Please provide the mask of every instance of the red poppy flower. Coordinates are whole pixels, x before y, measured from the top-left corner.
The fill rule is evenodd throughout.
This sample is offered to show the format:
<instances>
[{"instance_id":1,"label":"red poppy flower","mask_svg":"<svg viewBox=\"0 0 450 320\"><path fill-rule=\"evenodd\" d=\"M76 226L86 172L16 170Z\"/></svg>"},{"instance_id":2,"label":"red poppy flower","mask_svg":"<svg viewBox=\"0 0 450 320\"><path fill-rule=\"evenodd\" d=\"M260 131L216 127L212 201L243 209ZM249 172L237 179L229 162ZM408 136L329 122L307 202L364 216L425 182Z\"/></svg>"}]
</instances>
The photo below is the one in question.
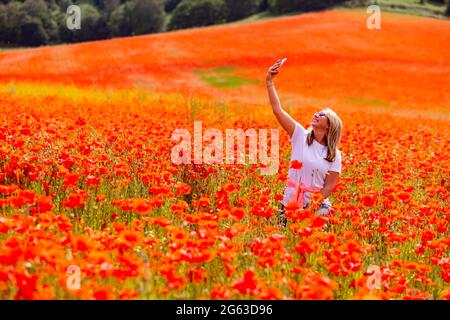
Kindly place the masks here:
<instances>
[{"instance_id":1,"label":"red poppy flower","mask_svg":"<svg viewBox=\"0 0 450 320\"><path fill-rule=\"evenodd\" d=\"M302 168L303 167L303 163L296 160L294 160L290 162L290 168L298 170Z\"/></svg>"}]
</instances>

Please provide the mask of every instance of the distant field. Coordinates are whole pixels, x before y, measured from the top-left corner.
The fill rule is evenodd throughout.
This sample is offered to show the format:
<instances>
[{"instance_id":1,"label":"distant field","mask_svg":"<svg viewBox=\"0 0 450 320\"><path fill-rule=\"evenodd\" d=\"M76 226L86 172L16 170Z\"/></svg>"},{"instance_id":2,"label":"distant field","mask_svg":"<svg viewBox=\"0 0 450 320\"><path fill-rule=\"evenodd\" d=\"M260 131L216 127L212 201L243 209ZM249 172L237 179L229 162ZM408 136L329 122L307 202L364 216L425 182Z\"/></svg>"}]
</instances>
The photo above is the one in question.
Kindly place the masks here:
<instances>
[{"instance_id":1,"label":"distant field","mask_svg":"<svg viewBox=\"0 0 450 320\"><path fill-rule=\"evenodd\" d=\"M336 9L342 9L355 8L357 11L371 4L378 4L383 12L392 12L410 15L414 15L431 17L445 19L450 19L445 15L446 5L434 2L427 1L423 4L420 4L420 0L377 0L373 1L367 0L353 0L355 1L350 1L341 5L336 6ZM272 14L268 11L264 11L253 15L247 18L234 22L235 24L252 22L269 18L275 18L279 17ZM286 16L298 14L299 13L290 13Z\"/></svg>"},{"instance_id":2,"label":"distant field","mask_svg":"<svg viewBox=\"0 0 450 320\"><path fill-rule=\"evenodd\" d=\"M38 81L86 85L175 90L182 92L197 92L232 99L258 101L262 102L266 99L262 81L267 67L280 56L287 56L288 60L282 74L277 81L288 103L305 99L318 99L337 101L355 98L379 100L396 108L413 108L417 107L440 110L449 108L450 92L441 88L449 87L450 72L448 64L450 53L442 44L449 42L450 21L384 13L382 19L382 30L367 30L366 25L367 13L363 10L338 10L258 21L253 24L241 24L192 29L176 32L71 45L6 52L0 55L0 81ZM238 85L232 85L231 91L221 87L216 74L215 79L206 76L210 69L223 68L233 68L225 77L232 77ZM198 70L204 70L204 74L199 74Z\"/></svg>"}]
</instances>

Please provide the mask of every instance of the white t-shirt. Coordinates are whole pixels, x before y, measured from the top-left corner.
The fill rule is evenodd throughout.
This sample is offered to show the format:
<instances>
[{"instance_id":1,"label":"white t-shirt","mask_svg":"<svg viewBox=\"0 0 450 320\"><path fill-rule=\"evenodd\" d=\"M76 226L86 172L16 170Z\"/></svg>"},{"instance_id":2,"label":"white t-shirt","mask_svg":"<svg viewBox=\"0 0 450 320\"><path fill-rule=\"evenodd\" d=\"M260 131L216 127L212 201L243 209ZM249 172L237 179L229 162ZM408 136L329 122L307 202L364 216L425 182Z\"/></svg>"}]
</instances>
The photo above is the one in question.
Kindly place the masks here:
<instances>
[{"instance_id":1,"label":"white t-shirt","mask_svg":"<svg viewBox=\"0 0 450 320\"><path fill-rule=\"evenodd\" d=\"M315 187L320 189L324 187L324 182L328 171L341 172L341 153L338 148L334 162L330 162L324 159L327 155L327 147L314 140L312 144L308 147L307 140L307 130L296 121L295 129L292 135L289 139L292 145L291 162L296 160L302 163L303 165L301 169L296 169L290 168L288 172L288 179L290 179L297 183L301 181L308 187ZM284 205L295 200L291 199L295 188L288 185L285 190L283 202ZM309 193L305 193L305 204L309 202Z\"/></svg>"}]
</instances>

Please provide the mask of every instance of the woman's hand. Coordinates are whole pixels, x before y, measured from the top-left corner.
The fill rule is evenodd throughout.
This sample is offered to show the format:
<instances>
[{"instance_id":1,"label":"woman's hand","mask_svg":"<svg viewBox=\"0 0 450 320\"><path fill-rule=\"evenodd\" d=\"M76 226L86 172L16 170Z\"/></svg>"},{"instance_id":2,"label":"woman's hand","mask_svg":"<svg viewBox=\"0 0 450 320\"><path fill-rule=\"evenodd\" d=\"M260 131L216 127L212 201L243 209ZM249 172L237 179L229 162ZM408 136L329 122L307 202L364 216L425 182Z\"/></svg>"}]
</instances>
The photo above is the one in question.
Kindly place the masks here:
<instances>
[{"instance_id":1,"label":"woman's hand","mask_svg":"<svg viewBox=\"0 0 450 320\"><path fill-rule=\"evenodd\" d=\"M279 60L273 65L269 68L267 73L266 80L267 89L269 98L272 108L273 112L281 126L285 129L289 136L291 137L294 131L296 124L295 120L281 107L281 103L272 81L275 76L279 73L280 68L287 59L285 58Z\"/></svg>"},{"instance_id":2,"label":"woman's hand","mask_svg":"<svg viewBox=\"0 0 450 320\"><path fill-rule=\"evenodd\" d=\"M327 175L326 175L324 183L324 187L320 190L320 194L325 198L329 197L335 188L337 184L339 177L340 173L332 171L328 171Z\"/></svg>"},{"instance_id":3,"label":"woman's hand","mask_svg":"<svg viewBox=\"0 0 450 320\"><path fill-rule=\"evenodd\" d=\"M288 58L283 58L285 59L280 59L268 69L266 77L266 82L268 83L272 82L273 78L279 73L280 68L287 59Z\"/></svg>"}]
</instances>

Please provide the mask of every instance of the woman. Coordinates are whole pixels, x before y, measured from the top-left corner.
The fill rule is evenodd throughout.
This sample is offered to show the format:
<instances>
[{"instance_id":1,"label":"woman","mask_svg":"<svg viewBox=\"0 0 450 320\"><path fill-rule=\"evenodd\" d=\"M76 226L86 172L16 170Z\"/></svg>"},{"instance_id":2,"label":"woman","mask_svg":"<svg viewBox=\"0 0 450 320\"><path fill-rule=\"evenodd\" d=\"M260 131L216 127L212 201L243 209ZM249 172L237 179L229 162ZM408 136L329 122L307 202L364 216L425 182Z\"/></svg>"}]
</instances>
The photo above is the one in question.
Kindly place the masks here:
<instances>
[{"instance_id":1,"label":"woman","mask_svg":"<svg viewBox=\"0 0 450 320\"><path fill-rule=\"evenodd\" d=\"M297 122L282 108L272 79L279 73L280 68L286 59L280 59L267 71L266 81L269 97L273 112L280 124L287 132L292 145L291 162L298 164L290 168L288 174L288 182L281 205L280 220L284 228L286 224L284 207L289 203L295 202L305 208L309 206L310 192L319 192L324 199L317 214L327 214L332 207L328 198L335 187L341 171L341 152L337 149L342 133L342 122L335 112L328 108L314 114L309 128L307 129ZM298 163L303 164L299 170Z\"/></svg>"}]
</instances>

